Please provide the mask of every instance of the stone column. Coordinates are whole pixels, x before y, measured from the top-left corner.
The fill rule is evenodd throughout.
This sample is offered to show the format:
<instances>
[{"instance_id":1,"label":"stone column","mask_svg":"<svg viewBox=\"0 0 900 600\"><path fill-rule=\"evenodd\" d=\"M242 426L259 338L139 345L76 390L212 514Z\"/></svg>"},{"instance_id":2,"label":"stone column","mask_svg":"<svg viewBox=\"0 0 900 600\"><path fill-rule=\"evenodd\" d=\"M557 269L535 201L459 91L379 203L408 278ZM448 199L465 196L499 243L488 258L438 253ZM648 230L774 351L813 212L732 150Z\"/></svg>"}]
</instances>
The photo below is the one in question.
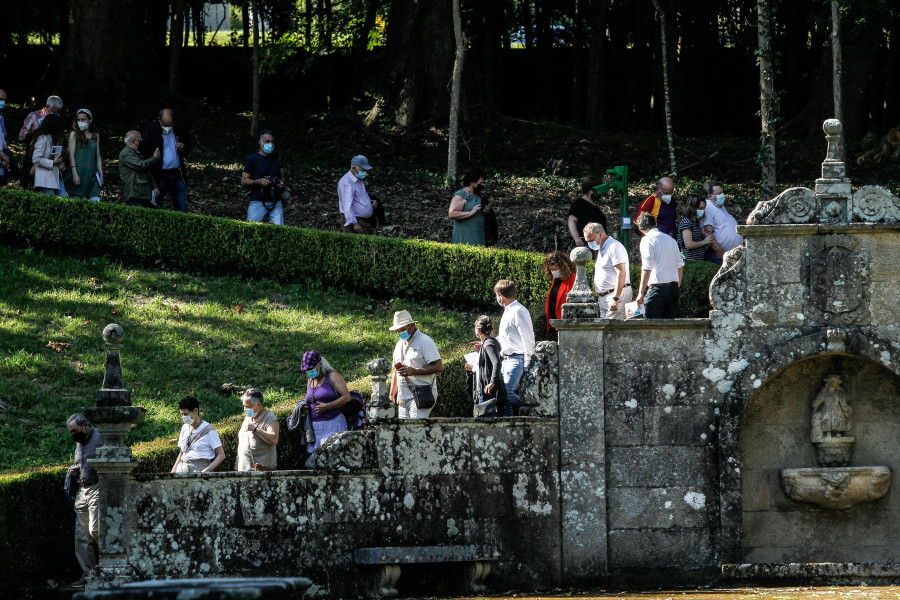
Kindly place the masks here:
<instances>
[{"instance_id":1,"label":"stone column","mask_svg":"<svg viewBox=\"0 0 900 600\"><path fill-rule=\"evenodd\" d=\"M382 358L369 360L366 367L372 381L372 391L366 411L368 419L372 421L395 418L396 414L396 406L389 401L390 383L386 380L391 368L390 362Z\"/></svg>"},{"instance_id":2,"label":"stone column","mask_svg":"<svg viewBox=\"0 0 900 600\"><path fill-rule=\"evenodd\" d=\"M827 145L827 153L821 168L822 177L815 181L815 192L817 197L816 208L818 216L820 222L849 222L852 217L853 208L851 204L851 181L846 175L846 166L840 157L840 148L842 144L842 123L836 119L827 119L822 126L826 135Z\"/></svg>"},{"instance_id":3,"label":"stone column","mask_svg":"<svg viewBox=\"0 0 900 600\"><path fill-rule=\"evenodd\" d=\"M122 327L117 324L110 324L102 331L106 343L107 357L103 384L96 396L97 406L82 408L82 414L97 428L104 440L104 445L97 450L96 458L87 461L98 471L100 491L100 555L99 566L88 576L87 589L100 589L114 587L137 579L137 571L127 562L130 538L128 525L129 475L139 462L132 458L131 448L124 444L124 437L132 427L143 419L145 409L130 404L130 390L124 388L119 353L124 335Z\"/></svg>"},{"instance_id":4,"label":"stone column","mask_svg":"<svg viewBox=\"0 0 900 600\"><path fill-rule=\"evenodd\" d=\"M577 585L594 583L608 571L607 543L604 378L603 361L604 332L610 321L598 318L599 309L585 272L585 265L592 258L588 248L578 247L569 255L577 267L576 281L562 309L562 319L553 322L559 334L559 402L560 470L562 571L563 585Z\"/></svg>"}]
</instances>

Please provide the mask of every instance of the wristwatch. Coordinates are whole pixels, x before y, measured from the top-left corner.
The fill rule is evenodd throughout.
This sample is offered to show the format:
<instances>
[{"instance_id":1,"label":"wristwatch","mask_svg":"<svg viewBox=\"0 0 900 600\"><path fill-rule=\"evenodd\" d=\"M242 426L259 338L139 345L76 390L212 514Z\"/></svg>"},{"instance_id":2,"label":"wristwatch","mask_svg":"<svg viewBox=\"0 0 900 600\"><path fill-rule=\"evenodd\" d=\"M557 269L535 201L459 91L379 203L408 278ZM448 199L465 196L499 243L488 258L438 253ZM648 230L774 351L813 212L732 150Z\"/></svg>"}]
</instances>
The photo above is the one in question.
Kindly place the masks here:
<instances>
[{"instance_id":1,"label":"wristwatch","mask_svg":"<svg viewBox=\"0 0 900 600\"><path fill-rule=\"evenodd\" d=\"M615 296L612 298L614 302L618 302L620 298L617 296Z\"/></svg>"}]
</instances>

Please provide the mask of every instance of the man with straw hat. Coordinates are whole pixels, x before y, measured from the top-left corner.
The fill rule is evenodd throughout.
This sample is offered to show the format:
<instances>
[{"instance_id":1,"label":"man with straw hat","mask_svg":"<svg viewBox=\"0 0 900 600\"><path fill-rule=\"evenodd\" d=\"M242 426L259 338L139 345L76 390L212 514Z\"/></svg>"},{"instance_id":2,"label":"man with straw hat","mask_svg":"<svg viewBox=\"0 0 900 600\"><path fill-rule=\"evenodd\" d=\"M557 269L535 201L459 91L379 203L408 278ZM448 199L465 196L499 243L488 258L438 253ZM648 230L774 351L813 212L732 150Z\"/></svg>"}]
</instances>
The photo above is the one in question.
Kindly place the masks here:
<instances>
[{"instance_id":1,"label":"man with straw hat","mask_svg":"<svg viewBox=\"0 0 900 600\"><path fill-rule=\"evenodd\" d=\"M391 381L390 398L398 407L398 417L402 419L413 418L428 418L437 396L436 374L443 371L442 359L432 338L417 329L416 324L408 311L402 310L394 313L393 324L389 329L398 332L399 339L394 349L393 356L394 369Z\"/></svg>"}]
</instances>

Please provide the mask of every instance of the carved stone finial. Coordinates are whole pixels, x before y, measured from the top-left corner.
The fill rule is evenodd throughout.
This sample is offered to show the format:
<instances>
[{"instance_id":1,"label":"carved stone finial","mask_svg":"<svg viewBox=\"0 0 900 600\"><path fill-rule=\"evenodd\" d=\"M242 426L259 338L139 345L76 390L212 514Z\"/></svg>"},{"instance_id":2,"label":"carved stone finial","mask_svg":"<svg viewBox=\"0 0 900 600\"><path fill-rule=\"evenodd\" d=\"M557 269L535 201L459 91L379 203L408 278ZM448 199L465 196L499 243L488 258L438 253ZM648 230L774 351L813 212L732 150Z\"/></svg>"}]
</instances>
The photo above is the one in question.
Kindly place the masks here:
<instances>
[{"instance_id":1,"label":"carved stone finial","mask_svg":"<svg viewBox=\"0 0 900 600\"><path fill-rule=\"evenodd\" d=\"M817 206L818 219L822 222L846 222L850 220L852 209L848 204L851 191L851 182L846 176L846 166L842 159L843 137L843 127L840 121L836 119L828 119L823 124L823 129L826 135L827 146L826 157L822 164L821 173L821 178L816 180L815 191L819 199Z\"/></svg>"},{"instance_id":2,"label":"carved stone finial","mask_svg":"<svg viewBox=\"0 0 900 600\"><path fill-rule=\"evenodd\" d=\"M131 390L125 389L123 379L119 352L124 335L124 330L120 325L113 323L105 327L102 334L105 341L107 354L103 384L96 396L98 407L125 406L130 406Z\"/></svg>"},{"instance_id":3,"label":"carved stone finial","mask_svg":"<svg viewBox=\"0 0 900 600\"><path fill-rule=\"evenodd\" d=\"M390 371L391 365L385 358L377 358L369 361L366 365L366 369L370 376L375 377L386 377Z\"/></svg>"},{"instance_id":4,"label":"carved stone finial","mask_svg":"<svg viewBox=\"0 0 900 600\"><path fill-rule=\"evenodd\" d=\"M568 294L567 301L563 306L562 313L562 318L590 318L599 316L599 310L586 275L586 265L592 258L591 250L584 247L576 247L570 252L570 257L576 266L576 279L572 289Z\"/></svg>"},{"instance_id":5,"label":"carved stone finial","mask_svg":"<svg viewBox=\"0 0 900 600\"><path fill-rule=\"evenodd\" d=\"M124 329L119 324L111 323L104 328L102 335L107 344L121 344L124 338Z\"/></svg>"}]
</instances>

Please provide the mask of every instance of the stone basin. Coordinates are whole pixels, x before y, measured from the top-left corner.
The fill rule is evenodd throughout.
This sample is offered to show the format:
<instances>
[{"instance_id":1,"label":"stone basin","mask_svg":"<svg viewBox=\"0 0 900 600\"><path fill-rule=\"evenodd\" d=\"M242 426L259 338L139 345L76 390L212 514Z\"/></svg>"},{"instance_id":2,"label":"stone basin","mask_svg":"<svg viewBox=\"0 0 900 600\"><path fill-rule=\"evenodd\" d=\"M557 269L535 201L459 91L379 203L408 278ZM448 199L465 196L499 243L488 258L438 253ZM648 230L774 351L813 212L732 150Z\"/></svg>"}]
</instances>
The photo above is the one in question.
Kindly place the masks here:
<instances>
[{"instance_id":1,"label":"stone basin","mask_svg":"<svg viewBox=\"0 0 900 600\"><path fill-rule=\"evenodd\" d=\"M782 486L786 494L795 501L814 504L824 508L841 510L851 508L859 503L873 501L885 495L891 483L891 470L885 466L872 467L836 467L785 469L781 471Z\"/></svg>"}]
</instances>

